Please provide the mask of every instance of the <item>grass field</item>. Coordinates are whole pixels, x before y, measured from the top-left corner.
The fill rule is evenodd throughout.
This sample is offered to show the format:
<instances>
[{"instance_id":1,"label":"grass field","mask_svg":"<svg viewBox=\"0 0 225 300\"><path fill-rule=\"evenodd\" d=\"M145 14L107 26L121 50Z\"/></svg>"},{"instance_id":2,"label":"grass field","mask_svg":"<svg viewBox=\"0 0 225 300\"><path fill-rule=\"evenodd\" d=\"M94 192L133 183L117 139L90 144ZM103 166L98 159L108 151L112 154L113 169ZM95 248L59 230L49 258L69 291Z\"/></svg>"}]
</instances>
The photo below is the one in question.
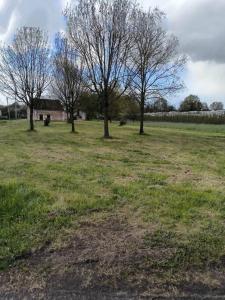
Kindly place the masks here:
<instances>
[{"instance_id":1,"label":"grass field","mask_svg":"<svg viewBox=\"0 0 225 300\"><path fill-rule=\"evenodd\" d=\"M138 136L138 123L132 123L120 128L116 122L111 125L111 133L114 139L106 140L102 139L102 123L93 121L81 122L77 125L77 134L71 134L69 125L61 123L51 123L50 128L37 123L37 131L33 133L26 131L27 125L26 121L1 121L0 126L0 268L5 269L20 258L36 251L45 245L70 235L81 217L102 219L108 214L122 214L133 227L142 226L144 234L140 238L145 248L164 253L157 260L149 255L145 255L145 262L151 270L159 270L167 272L184 272L191 269L204 270L215 267L221 267L225 254L225 125L204 125L161 123L146 123L146 135Z\"/></svg>"}]
</instances>

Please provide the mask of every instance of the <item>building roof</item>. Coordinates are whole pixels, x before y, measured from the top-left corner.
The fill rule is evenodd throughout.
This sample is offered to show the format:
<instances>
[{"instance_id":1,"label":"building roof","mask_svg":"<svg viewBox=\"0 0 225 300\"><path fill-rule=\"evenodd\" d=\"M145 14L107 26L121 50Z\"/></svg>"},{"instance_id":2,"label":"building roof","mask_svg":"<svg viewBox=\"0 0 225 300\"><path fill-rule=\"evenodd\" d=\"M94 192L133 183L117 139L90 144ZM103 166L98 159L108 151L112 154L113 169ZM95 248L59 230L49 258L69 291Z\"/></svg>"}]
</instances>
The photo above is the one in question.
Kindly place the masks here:
<instances>
[{"instance_id":1,"label":"building roof","mask_svg":"<svg viewBox=\"0 0 225 300\"><path fill-rule=\"evenodd\" d=\"M61 100L44 99L39 99L35 101L34 108L35 110L39 110L56 111L64 111L63 107L60 101Z\"/></svg>"}]
</instances>

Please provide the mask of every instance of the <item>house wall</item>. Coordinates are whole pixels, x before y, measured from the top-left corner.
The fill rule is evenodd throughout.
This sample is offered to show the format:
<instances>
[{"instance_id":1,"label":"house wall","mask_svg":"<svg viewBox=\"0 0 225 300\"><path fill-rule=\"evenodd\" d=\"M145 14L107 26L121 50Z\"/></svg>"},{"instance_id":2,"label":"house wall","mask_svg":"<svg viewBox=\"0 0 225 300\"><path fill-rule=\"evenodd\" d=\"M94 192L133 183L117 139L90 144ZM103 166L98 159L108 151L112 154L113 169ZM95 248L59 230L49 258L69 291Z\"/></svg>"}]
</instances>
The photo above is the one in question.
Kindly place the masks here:
<instances>
[{"instance_id":1,"label":"house wall","mask_svg":"<svg viewBox=\"0 0 225 300\"><path fill-rule=\"evenodd\" d=\"M79 111L79 116L81 119L82 120L86 120L86 113L81 111Z\"/></svg>"},{"instance_id":2,"label":"house wall","mask_svg":"<svg viewBox=\"0 0 225 300\"><path fill-rule=\"evenodd\" d=\"M56 111L38 110L34 110L34 121L39 121L40 119L40 115L43 115L43 119L44 121L47 117L47 115L50 115L52 121L63 121L67 120L67 117L66 112L62 111ZM81 119L82 120L86 120L86 113L81 111L80 110L79 115ZM30 112L28 107L27 110L27 118L29 121Z\"/></svg>"},{"instance_id":3,"label":"house wall","mask_svg":"<svg viewBox=\"0 0 225 300\"><path fill-rule=\"evenodd\" d=\"M51 121L65 121L66 119L66 113L63 111L55 111L39 110L34 110L34 121L39 121L40 119L40 115L43 115L43 119L44 121L47 117L47 115L50 115ZM29 119L30 114L29 111L29 107L27 110L27 118Z\"/></svg>"}]
</instances>

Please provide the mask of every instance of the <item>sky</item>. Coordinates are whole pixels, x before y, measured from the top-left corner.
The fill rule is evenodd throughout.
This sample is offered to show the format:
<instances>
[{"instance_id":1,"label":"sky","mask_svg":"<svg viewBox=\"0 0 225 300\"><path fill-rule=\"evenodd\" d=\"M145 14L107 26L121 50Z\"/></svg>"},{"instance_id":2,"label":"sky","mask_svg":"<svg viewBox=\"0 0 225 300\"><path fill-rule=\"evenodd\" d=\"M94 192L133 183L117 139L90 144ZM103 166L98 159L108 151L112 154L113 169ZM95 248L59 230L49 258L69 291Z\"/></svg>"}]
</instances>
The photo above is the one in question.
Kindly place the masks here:
<instances>
[{"instance_id":1,"label":"sky","mask_svg":"<svg viewBox=\"0 0 225 300\"><path fill-rule=\"evenodd\" d=\"M167 17L166 24L170 32L177 36L180 42L180 52L188 55L188 60L182 77L186 87L183 91L169 99L171 103L177 105L186 96L190 94L195 94L199 96L202 101L209 104L214 101L222 101L225 105L225 19L224 15L225 9L225 0L139 0L140 4L145 8L152 7L156 7L165 12ZM63 29L65 25L62 15L62 12L68 0L0 0L0 42L9 43L17 27L24 26L38 26L48 31L51 40L55 33ZM0 94L0 102L4 102L5 97Z\"/></svg>"}]
</instances>

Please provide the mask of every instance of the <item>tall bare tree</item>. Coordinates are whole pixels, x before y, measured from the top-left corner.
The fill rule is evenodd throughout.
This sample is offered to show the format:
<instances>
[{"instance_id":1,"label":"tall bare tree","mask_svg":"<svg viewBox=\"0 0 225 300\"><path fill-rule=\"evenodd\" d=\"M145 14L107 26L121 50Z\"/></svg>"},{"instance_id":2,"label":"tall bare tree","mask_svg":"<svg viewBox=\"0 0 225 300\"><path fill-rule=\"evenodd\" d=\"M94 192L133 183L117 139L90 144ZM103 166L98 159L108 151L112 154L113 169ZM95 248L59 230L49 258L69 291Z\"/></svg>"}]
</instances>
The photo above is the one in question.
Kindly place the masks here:
<instances>
[{"instance_id":1,"label":"tall bare tree","mask_svg":"<svg viewBox=\"0 0 225 300\"><path fill-rule=\"evenodd\" d=\"M146 12L139 8L135 12L133 19L134 23L133 38L134 36L134 46L131 52L131 59L133 71L132 81L130 86L132 94L139 103L140 107L140 134L144 134L144 110L148 100L157 97L162 97L180 90L183 86L179 76L186 60L184 56L179 55L178 50L178 40L173 36L168 34L163 27L163 22L164 14L157 9Z\"/></svg>"},{"instance_id":2,"label":"tall bare tree","mask_svg":"<svg viewBox=\"0 0 225 300\"><path fill-rule=\"evenodd\" d=\"M18 29L14 37L12 44L8 46L2 46L0 50L0 90L8 96L15 97L29 108L30 130L34 131L33 111L35 103L38 101L45 90L48 86L50 81L50 69L49 52L47 35L40 29L35 27L23 27Z\"/></svg>"},{"instance_id":3,"label":"tall bare tree","mask_svg":"<svg viewBox=\"0 0 225 300\"><path fill-rule=\"evenodd\" d=\"M55 52L53 60L53 78L52 85L53 93L59 98L66 110L70 117L70 122L72 126L72 132L75 132L74 113L79 108L79 104L80 98L82 94L85 90L84 77L84 66L82 60L79 55L76 49L72 47L67 38L61 34L57 34L55 41Z\"/></svg>"},{"instance_id":4,"label":"tall bare tree","mask_svg":"<svg viewBox=\"0 0 225 300\"><path fill-rule=\"evenodd\" d=\"M127 70L127 63L129 54L132 44L132 31L131 22L133 10L133 3L129 0L78 0L77 5L76 3L67 9L66 14L68 22L68 31L70 38L74 45L81 55L85 63L87 79L89 83L89 88L97 94L102 103L104 118L104 137L109 139L109 99L111 94L120 86L122 95L127 88L130 77Z\"/></svg>"}]
</instances>

